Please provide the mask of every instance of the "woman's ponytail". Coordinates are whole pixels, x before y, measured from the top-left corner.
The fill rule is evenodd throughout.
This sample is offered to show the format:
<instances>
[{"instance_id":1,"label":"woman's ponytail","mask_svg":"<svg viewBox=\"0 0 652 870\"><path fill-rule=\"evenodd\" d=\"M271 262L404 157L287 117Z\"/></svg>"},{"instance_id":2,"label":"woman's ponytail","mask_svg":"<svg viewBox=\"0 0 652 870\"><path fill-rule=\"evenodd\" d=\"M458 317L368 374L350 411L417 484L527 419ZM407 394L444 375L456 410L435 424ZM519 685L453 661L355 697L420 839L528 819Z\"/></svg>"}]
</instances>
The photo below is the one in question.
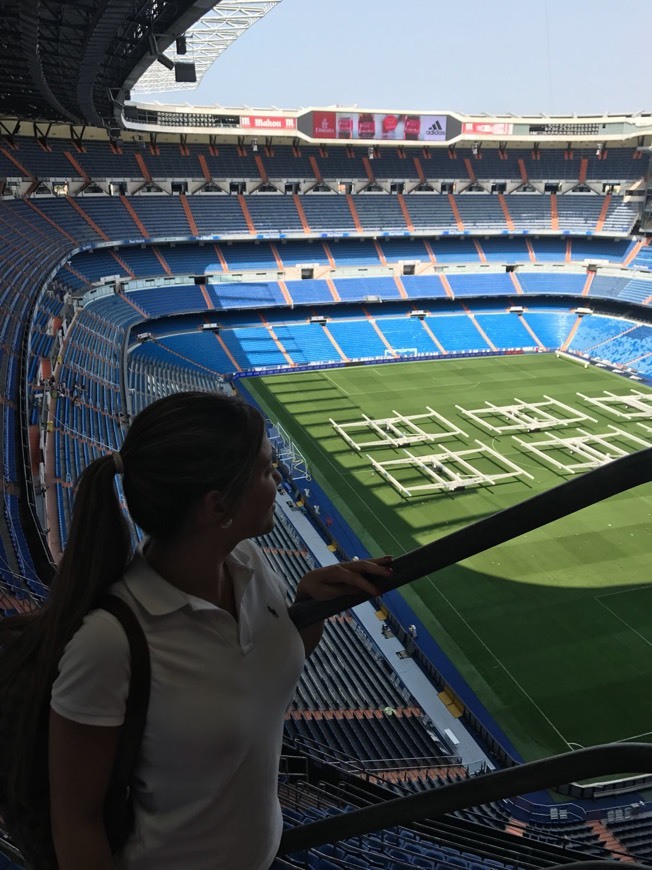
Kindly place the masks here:
<instances>
[{"instance_id":1,"label":"woman's ponytail","mask_svg":"<svg viewBox=\"0 0 652 870\"><path fill-rule=\"evenodd\" d=\"M56 630L56 635L70 637L79 626L82 620L108 586L120 579L129 561L131 550L129 531L119 503L114 480L117 468L122 468L111 453L92 461L83 472L77 484L72 518L67 543L52 588L50 601L47 606L56 622L62 627L63 631Z\"/></svg>"},{"instance_id":2,"label":"woman's ponytail","mask_svg":"<svg viewBox=\"0 0 652 870\"><path fill-rule=\"evenodd\" d=\"M122 577L130 556L130 536L118 499L114 481L116 465L112 454L94 460L81 475L78 484L68 542L46 604L36 612L4 620L0 634L0 646L4 646L2 634L20 636L20 642L8 646L0 659L0 696L8 688L23 662L33 661L29 690L30 702L17 711L15 756L9 775L9 789L16 806L30 793L30 781L40 762L34 754L33 738L47 719L52 681L56 678L58 664L65 647L105 589ZM42 753L44 748L40 745L35 750Z\"/></svg>"},{"instance_id":3,"label":"woman's ponytail","mask_svg":"<svg viewBox=\"0 0 652 870\"><path fill-rule=\"evenodd\" d=\"M68 541L51 588L49 598L45 605L32 613L16 616L0 624L9 636L24 624L27 635L20 645L20 657L31 656L37 650L40 663L38 683L47 684L49 670L56 667L66 644L81 625L83 619L108 586L120 579L128 563L131 553L129 530L121 509L114 483L116 464L111 453L95 460L87 466L78 480ZM4 655L0 667L0 684L16 665L11 656ZM0 631L0 646L4 631Z\"/></svg>"}]
</instances>

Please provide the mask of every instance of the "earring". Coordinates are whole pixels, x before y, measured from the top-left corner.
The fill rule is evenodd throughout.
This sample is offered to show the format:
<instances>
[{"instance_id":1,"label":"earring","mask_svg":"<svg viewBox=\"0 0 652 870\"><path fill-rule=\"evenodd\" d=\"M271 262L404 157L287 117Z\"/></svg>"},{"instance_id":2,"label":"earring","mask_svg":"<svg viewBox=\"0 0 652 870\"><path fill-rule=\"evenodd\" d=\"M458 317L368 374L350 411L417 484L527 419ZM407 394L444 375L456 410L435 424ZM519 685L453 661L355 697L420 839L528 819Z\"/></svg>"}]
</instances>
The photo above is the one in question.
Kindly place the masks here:
<instances>
[{"instance_id":1,"label":"earring","mask_svg":"<svg viewBox=\"0 0 652 870\"><path fill-rule=\"evenodd\" d=\"M220 528L225 529L229 528L233 521L231 517L224 522L220 524Z\"/></svg>"}]
</instances>

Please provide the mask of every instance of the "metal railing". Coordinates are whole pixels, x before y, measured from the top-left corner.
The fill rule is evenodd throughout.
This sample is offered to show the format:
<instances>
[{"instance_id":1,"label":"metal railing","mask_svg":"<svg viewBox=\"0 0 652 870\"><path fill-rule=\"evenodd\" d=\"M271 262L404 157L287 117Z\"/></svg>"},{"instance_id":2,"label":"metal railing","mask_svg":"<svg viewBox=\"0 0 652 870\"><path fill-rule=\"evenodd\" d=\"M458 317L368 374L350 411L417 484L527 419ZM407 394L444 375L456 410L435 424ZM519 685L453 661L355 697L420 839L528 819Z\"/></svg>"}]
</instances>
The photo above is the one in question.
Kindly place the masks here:
<instances>
[{"instance_id":1,"label":"metal railing","mask_svg":"<svg viewBox=\"0 0 652 870\"><path fill-rule=\"evenodd\" d=\"M581 750L481 775L419 794L344 813L337 817L304 825L284 832L279 855L425 819L434 819L448 813L580 780L634 771L652 775L652 744L610 744ZM503 510L398 558L393 561L394 576L387 581L374 577L373 581L384 592L394 589L617 494L652 480L652 448L647 448L605 465L509 508ZM368 600L366 595L343 596L330 601L305 601L290 607L290 614L297 627L302 628ZM615 866L613 862L593 861L574 866L596 867Z\"/></svg>"},{"instance_id":2,"label":"metal railing","mask_svg":"<svg viewBox=\"0 0 652 870\"><path fill-rule=\"evenodd\" d=\"M393 576L387 579L374 576L371 580L384 593L440 570L603 500L652 480L652 447L648 447L604 465L517 504L482 519L393 560ZM297 627L301 629L369 600L369 595L344 595L327 601L306 600L290 607L290 615Z\"/></svg>"},{"instance_id":3,"label":"metal railing","mask_svg":"<svg viewBox=\"0 0 652 870\"><path fill-rule=\"evenodd\" d=\"M608 744L575 751L481 775L417 794L386 801L382 803L343 813L336 816L290 829L284 832L279 851L279 856L401 825L407 825L422 820L433 820L457 810L462 810L527 793L556 787L569 781L609 775L635 770L652 774L652 744ZM605 862L598 862L596 866L605 866Z\"/></svg>"}]
</instances>

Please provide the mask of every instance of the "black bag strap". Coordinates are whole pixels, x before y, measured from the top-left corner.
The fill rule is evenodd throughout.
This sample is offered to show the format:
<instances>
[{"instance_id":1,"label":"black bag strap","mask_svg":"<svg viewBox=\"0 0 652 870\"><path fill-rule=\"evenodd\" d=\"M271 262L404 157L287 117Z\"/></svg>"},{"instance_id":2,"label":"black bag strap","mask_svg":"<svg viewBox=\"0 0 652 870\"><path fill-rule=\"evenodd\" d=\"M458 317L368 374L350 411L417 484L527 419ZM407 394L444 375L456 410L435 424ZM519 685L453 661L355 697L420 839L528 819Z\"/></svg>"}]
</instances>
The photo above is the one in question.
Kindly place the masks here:
<instances>
[{"instance_id":1,"label":"black bag strap","mask_svg":"<svg viewBox=\"0 0 652 870\"><path fill-rule=\"evenodd\" d=\"M112 779L114 785L120 789L129 789L145 727L150 695L151 677L149 646L139 621L133 611L125 601L113 595L108 594L101 597L97 604L99 608L106 610L118 619L126 634L129 642L131 662L131 674L124 721L118 753Z\"/></svg>"}]
</instances>

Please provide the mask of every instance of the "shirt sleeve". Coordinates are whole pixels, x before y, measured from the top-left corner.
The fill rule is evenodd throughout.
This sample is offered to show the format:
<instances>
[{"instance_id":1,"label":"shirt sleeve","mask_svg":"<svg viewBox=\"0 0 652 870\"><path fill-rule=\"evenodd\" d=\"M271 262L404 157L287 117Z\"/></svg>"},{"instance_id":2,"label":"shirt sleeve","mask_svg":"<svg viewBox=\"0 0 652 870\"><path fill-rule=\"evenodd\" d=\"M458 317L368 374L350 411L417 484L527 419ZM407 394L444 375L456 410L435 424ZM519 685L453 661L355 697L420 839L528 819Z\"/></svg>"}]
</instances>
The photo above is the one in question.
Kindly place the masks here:
<instances>
[{"instance_id":1,"label":"shirt sleeve","mask_svg":"<svg viewBox=\"0 0 652 870\"><path fill-rule=\"evenodd\" d=\"M124 721L130 678L130 657L129 642L122 626L114 616L102 610L96 610L86 616L80 628L68 643L59 664L59 673L53 684L51 696L51 708L61 716L81 724L101 726L120 726Z\"/></svg>"}]
</instances>

